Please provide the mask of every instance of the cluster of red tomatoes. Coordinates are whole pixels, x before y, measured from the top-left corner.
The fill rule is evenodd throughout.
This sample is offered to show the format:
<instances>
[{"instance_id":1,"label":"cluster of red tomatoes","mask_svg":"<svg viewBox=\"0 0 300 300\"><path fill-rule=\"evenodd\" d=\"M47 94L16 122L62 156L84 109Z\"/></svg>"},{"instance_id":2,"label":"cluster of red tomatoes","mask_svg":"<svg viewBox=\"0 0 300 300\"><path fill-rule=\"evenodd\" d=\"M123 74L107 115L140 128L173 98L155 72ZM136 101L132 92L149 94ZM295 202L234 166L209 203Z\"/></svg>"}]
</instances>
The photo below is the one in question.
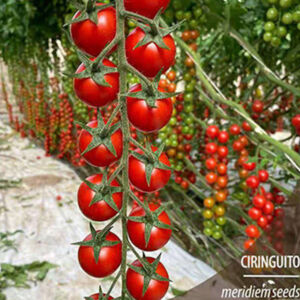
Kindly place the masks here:
<instances>
[{"instance_id":1,"label":"cluster of red tomatoes","mask_svg":"<svg viewBox=\"0 0 300 300\"><path fill-rule=\"evenodd\" d=\"M272 229L271 225L274 220L274 215L281 215L280 211L282 210L281 208L275 209L274 203L278 205L282 205L285 200L283 196L278 194L278 192L276 189L276 194L270 192L266 192L264 187L261 185L267 182L269 178L269 173L265 170L257 170L257 174L250 175L246 180L247 186L251 189L252 197L252 207L248 211L249 217L257 224L247 225L245 232L249 239L245 242L244 246L246 250L250 248L255 244L255 240L260 236L259 228L269 233ZM254 172L256 168L256 162L245 162L242 167L249 172ZM278 250L283 250L281 249L275 249Z\"/></svg>"},{"instance_id":2,"label":"cluster of red tomatoes","mask_svg":"<svg viewBox=\"0 0 300 300\"><path fill-rule=\"evenodd\" d=\"M209 125L206 130L206 137L205 152L206 156L205 165L207 172L205 178L208 185L212 186L216 193L210 197L205 198L203 204L205 208L203 212L204 222L204 235L211 236L216 239L220 239L222 236L222 228L226 223L226 218L224 217L226 210L224 203L228 195L227 184L228 184L227 167L228 161L227 157L229 152L226 145L229 140L229 133L224 130L220 131L218 126L214 125ZM217 139L217 142L213 141Z\"/></svg>"},{"instance_id":3,"label":"cluster of red tomatoes","mask_svg":"<svg viewBox=\"0 0 300 300\"><path fill-rule=\"evenodd\" d=\"M158 191L166 185L171 176L170 163L166 154L159 148L149 144L139 147L131 140L131 148L136 148L128 158L123 155L124 138L124 128L119 126L120 114L116 112L114 120L111 116L117 108L113 102L117 99L120 87L120 77L116 64L106 57L99 63L96 59L103 51L106 45L114 40L117 28L116 24L117 12L112 6L101 9L102 4L97 3L100 9L97 13L97 24L88 19L76 21L81 15L80 10L75 14L70 29L73 41L79 49L90 56L78 67L73 83L76 96L86 104L98 110L97 116L89 123L80 125L81 129L78 139L79 152L87 163L93 166L104 168L104 172L90 176L80 185L78 192L78 204L82 212L88 219L100 222L112 219L122 211L123 191L113 170L117 169L116 163L121 159L120 164L128 159L128 178L131 184L131 189L139 203L135 205L127 218L127 231L130 242L136 247L144 251L154 251L160 249L169 241L172 232L170 219L158 201L145 202L145 193L153 194L156 200L159 196ZM78 257L82 269L90 275L99 278L109 276L120 266L122 259L122 241L109 229L96 231L91 225L91 233L79 244ZM174 41L169 33L161 38L167 47L163 48L152 41L144 45L138 45L144 38L146 33L141 27L137 27L126 37L126 58L129 65L151 80L161 71L165 73L174 62L176 49ZM137 84L130 87L125 103L120 101L117 106L127 106L127 117L133 128L131 138L137 138L136 129L146 134L157 132L168 123L172 116L173 106L171 98L158 97L151 104L145 99L133 96L143 92L143 85ZM164 266L157 259L147 256L142 260L138 259L127 269L126 280L127 290L133 298L141 300L159 300L166 294L169 285L168 274ZM124 0L125 9L152 19L161 10L167 7L169 0L161 0L156 2ZM159 86L157 91L162 94L167 91ZM99 294L93 294L92 298L98 299ZM150 273L150 282L145 278ZM152 64L145 64L151 58ZM99 81L94 81L96 73ZM109 175L105 172L110 167ZM102 69L108 71L101 74ZM115 46L108 54L115 50Z\"/></svg>"}]
</instances>

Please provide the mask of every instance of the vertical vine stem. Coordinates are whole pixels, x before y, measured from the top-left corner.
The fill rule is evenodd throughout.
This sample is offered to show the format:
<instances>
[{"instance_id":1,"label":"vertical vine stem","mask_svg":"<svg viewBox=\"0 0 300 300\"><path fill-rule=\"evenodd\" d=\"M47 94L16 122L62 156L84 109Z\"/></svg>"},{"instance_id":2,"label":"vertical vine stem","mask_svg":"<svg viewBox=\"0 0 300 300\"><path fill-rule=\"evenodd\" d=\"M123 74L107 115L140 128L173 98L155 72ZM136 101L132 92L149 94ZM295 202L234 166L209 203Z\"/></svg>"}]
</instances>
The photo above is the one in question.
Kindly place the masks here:
<instances>
[{"instance_id":1,"label":"vertical vine stem","mask_svg":"<svg viewBox=\"0 0 300 300\"><path fill-rule=\"evenodd\" d=\"M121 298L124 299L127 293L126 284L126 276L127 254L127 229L126 227L127 209L129 197L129 188L130 190L128 175L128 167L129 145L130 134L129 123L127 115L126 96L125 96L127 87L126 80L126 63L125 40L125 24L124 5L123 0L116 0L117 37L119 42L117 52L118 62L118 66L120 85L120 89L118 99L120 107L121 120L121 124L123 136L123 152L121 161L122 167L122 171L121 182L123 189L123 203L121 212L122 230L122 258L121 269L122 287L122 291Z\"/></svg>"}]
</instances>

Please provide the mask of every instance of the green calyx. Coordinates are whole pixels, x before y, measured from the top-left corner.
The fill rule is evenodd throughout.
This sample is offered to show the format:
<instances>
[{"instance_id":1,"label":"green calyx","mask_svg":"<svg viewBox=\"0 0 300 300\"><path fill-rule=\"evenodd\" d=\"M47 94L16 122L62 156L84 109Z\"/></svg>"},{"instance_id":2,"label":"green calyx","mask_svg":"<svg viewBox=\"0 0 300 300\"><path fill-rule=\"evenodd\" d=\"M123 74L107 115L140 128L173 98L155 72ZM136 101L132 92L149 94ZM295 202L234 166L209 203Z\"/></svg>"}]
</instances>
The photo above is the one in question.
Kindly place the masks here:
<instances>
[{"instance_id":1,"label":"green calyx","mask_svg":"<svg viewBox=\"0 0 300 300\"><path fill-rule=\"evenodd\" d=\"M149 210L145 210L145 216L129 216L128 219L134 222L143 223L145 224L145 237L146 247L148 244L150 239L151 231L154 226L158 228L167 229L168 229L172 230L172 226L169 225L161 222L159 219L159 215L160 216L162 212L164 212L166 208L164 206L160 206L159 208L152 212Z\"/></svg>"},{"instance_id":2,"label":"green calyx","mask_svg":"<svg viewBox=\"0 0 300 300\"><path fill-rule=\"evenodd\" d=\"M162 99L166 99L177 95L180 93L171 93L163 92L159 91L158 86L159 88L159 82L163 69L161 69L154 79L153 82L147 82L147 83L142 80L141 83L142 90L137 92L128 93L124 96L145 100L148 106L152 108L156 108L156 101Z\"/></svg>"},{"instance_id":3,"label":"green calyx","mask_svg":"<svg viewBox=\"0 0 300 300\"><path fill-rule=\"evenodd\" d=\"M93 226L91 222L90 224L90 228L92 237L92 240L73 243L73 245L92 247L94 251L94 255L95 261L97 264L99 259L101 249L104 247L111 247L116 245L120 243L119 241L110 241L106 240L106 238L112 227L113 226L109 226L100 231L97 232Z\"/></svg>"},{"instance_id":4,"label":"green calyx","mask_svg":"<svg viewBox=\"0 0 300 300\"><path fill-rule=\"evenodd\" d=\"M105 201L110 207L116 211L120 211L119 210L112 197L114 193L122 192L122 188L119 186L112 186L108 184L108 181L107 174L103 174L102 181L100 184L94 184L87 180L84 180L84 182L89 188L93 190L94 194L92 201L89 204L89 206L93 206L92 205L101 201Z\"/></svg>"},{"instance_id":5,"label":"green calyx","mask_svg":"<svg viewBox=\"0 0 300 300\"><path fill-rule=\"evenodd\" d=\"M129 268L138 273L144 276L143 291L143 296L144 296L149 286L150 282L152 279L160 281L166 281L170 282L171 281L167 278L163 277L156 273L156 270L160 262L161 254L159 254L159 256L151 263L148 262L145 256L140 260L142 267L138 267L133 265L128 265Z\"/></svg>"},{"instance_id":6,"label":"green calyx","mask_svg":"<svg viewBox=\"0 0 300 300\"><path fill-rule=\"evenodd\" d=\"M100 111L99 109L98 114L97 121L98 123L96 128L92 128L80 122L76 122L82 129L87 131L91 136L92 134L92 140L85 150L82 152L82 156L83 155L88 152L99 146L103 145L115 156L117 156L116 151L113 145L111 140L111 136L120 128L120 124L119 122L112 125L106 126L109 124L105 124Z\"/></svg>"},{"instance_id":7,"label":"green calyx","mask_svg":"<svg viewBox=\"0 0 300 300\"><path fill-rule=\"evenodd\" d=\"M155 168L166 170L172 170L170 167L162 163L159 159L162 153L164 148L164 143L160 145L156 152L153 152L149 143L150 142L146 142L146 153L141 154L135 151L132 151L131 154L137 159L145 164L146 178L146 180L149 187L150 185L151 177L152 173Z\"/></svg>"},{"instance_id":8,"label":"green calyx","mask_svg":"<svg viewBox=\"0 0 300 300\"><path fill-rule=\"evenodd\" d=\"M105 75L111 73L117 72L117 68L115 67L110 67L103 64L103 59L101 55L100 55L93 61L91 60L85 55L80 51L77 50L78 58L79 56L80 61L84 64L85 68L82 72L71 75L74 78L82 79L85 78L90 78L96 83L99 85L106 87L111 87L111 86L105 79Z\"/></svg>"},{"instance_id":9,"label":"green calyx","mask_svg":"<svg viewBox=\"0 0 300 300\"><path fill-rule=\"evenodd\" d=\"M80 2L82 1L73 0L71 4L79 10L81 14L76 18L68 22L66 25L69 25L87 20L91 20L94 24L98 25L98 12L112 6L112 4L98 5L96 5L97 0L89 0L85 3Z\"/></svg>"},{"instance_id":10,"label":"green calyx","mask_svg":"<svg viewBox=\"0 0 300 300\"><path fill-rule=\"evenodd\" d=\"M138 22L138 26L144 31L145 35L143 39L138 43L135 45L134 49L138 47L146 45L152 42L156 44L159 47L165 49L169 49L169 48L165 43L163 39L163 38L176 30L182 25L183 21L173 26L165 28L160 27L160 16L161 12L160 10L150 24L150 26L145 25L144 23Z\"/></svg>"}]
</instances>

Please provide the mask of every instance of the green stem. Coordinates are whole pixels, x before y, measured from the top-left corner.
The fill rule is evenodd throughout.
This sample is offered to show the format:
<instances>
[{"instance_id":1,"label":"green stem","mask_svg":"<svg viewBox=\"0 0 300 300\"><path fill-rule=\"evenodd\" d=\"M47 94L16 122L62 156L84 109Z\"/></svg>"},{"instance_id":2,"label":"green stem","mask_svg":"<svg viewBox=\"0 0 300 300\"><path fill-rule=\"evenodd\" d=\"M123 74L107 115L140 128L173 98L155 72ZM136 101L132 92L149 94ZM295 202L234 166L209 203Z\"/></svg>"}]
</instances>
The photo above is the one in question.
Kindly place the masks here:
<instances>
[{"instance_id":1,"label":"green stem","mask_svg":"<svg viewBox=\"0 0 300 300\"><path fill-rule=\"evenodd\" d=\"M128 176L128 162L129 150L130 132L129 123L127 115L127 109L126 96L125 96L127 88L126 77L127 77L126 70L126 63L125 40L125 25L124 4L123 0L117 0L116 3L117 32L116 37L119 41L117 53L118 59L118 67L120 78L120 88L118 100L120 106L121 122L123 137L123 152L121 161L122 167L122 175L123 201L121 213L122 223L122 238L123 242L122 247L122 261L121 266L122 288L121 298L125 299L127 293L126 284L126 276L127 254L127 229L126 225L127 221L127 208L129 200L129 196L130 188Z\"/></svg>"}]
</instances>

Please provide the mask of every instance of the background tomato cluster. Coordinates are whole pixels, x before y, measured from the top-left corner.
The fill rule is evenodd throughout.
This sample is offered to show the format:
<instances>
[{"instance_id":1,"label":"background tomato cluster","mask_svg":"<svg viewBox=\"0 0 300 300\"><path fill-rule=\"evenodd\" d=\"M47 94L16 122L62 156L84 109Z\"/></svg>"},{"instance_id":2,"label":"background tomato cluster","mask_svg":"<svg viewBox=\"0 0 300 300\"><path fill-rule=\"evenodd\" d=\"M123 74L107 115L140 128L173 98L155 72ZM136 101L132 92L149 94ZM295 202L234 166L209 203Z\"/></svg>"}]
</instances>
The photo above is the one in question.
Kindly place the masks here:
<instances>
[{"instance_id":1,"label":"background tomato cluster","mask_svg":"<svg viewBox=\"0 0 300 300\"><path fill-rule=\"evenodd\" d=\"M179 91L164 108L161 124L157 125L136 116L133 102L131 121L136 123L131 129L131 136L142 142L144 138L140 130L152 131L155 126L163 127L159 133L148 133L148 138L157 147L164 142L167 156L174 171L170 181L163 190L149 195L135 190L136 196L144 200L169 202L175 204L169 216L173 224L179 231L173 236L181 246L217 267L222 263L221 252L238 255L265 232L271 245L282 254L284 250L282 241L284 237L282 208L286 205L296 182L300 177L299 135L300 131L299 90L299 71L300 59L298 47L300 41L299 18L300 7L295 1L252 1L190 0L186 1L172 0L163 15L164 21L170 25L181 20L185 20L174 36L177 48L175 64L160 78L159 88L169 92ZM0 20L3 25L0 29L1 77L2 97L6 104L10 123L24 137L28 137L45 148L45 154L69 161L83 177L96 171L80 155L77 140L80 130L75 121L87 122L97 120L97 110L78 100L71 81L64 73L74 73L80 64L76 55L61 27L72 15L73 10L66 1L49 1L42 8L40 1L15 1L0 4ZM149 53L149 70L145 70L145 76L155 76L156 57ZM138 91L140 82L134 74L128 73L128 88ZM134 31L137 41L141 33L135 30L137 23L130 19L126 25L127 34ZM105 109L101 109L103 118L108 119L117 103L112 102ZM143 62L135 61L137 69ZM107 34L114 28L108 25ZM109 60L116 62L113 53ZM4 76L4 65L9 77ZM210 261L211 253L215 259Z\"/></svg>"}]
</instances>

